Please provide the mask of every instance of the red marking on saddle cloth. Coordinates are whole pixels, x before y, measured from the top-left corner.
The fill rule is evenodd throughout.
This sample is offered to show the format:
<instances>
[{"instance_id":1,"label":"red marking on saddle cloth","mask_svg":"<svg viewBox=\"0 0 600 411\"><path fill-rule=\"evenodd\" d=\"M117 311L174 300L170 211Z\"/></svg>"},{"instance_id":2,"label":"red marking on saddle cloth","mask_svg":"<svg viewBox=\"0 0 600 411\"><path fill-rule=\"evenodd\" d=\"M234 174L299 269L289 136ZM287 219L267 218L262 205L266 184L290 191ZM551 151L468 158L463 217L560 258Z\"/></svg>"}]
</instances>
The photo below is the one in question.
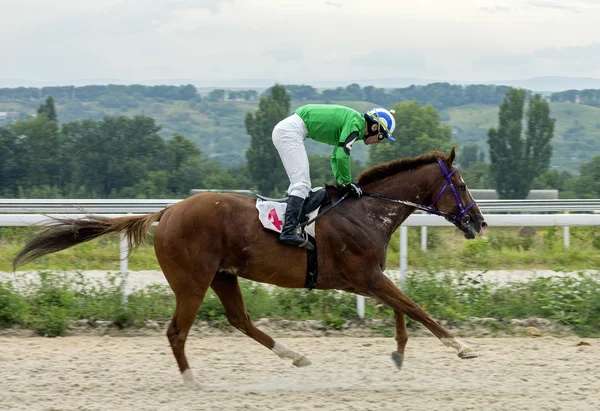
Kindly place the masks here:
<instances>
[{"instance_id":1,"label":"red marking on saddle cloth","mask_svg":"<svg viewBox=\"0 0 600 411\"><path fill-rule=\"evenodd\" d=\"M283 223L279 218L275 209L276 208L274 208L269 211L268 216L269 219L277 229L277 230L281 230L282 228Z\"/></svg>"}]
</instances>

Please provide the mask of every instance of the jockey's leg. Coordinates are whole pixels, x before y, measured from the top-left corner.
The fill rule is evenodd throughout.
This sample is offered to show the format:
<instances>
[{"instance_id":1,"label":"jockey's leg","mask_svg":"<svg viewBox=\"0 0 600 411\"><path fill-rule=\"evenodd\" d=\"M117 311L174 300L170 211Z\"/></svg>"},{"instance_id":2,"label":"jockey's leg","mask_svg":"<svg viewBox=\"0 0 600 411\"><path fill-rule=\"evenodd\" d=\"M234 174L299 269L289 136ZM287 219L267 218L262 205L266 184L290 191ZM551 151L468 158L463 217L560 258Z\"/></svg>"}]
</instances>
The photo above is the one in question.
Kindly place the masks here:
<instances>
[{"instance_id":1,"label":"jockey's leg","mask_svg":"<svg viewBox=\"0 0 600 411\"><path fill-rule=\"evenodd\" d=\"M312 244L308 240L306 233L303 233L299 224L302 220L303 205L305 200L299 196L290 195L287 201L287 205L284 222L281 233L279 237L280 242L303 247L312 248Z\"/></svg>"},{"instance_id":2,"label":"jockey's leg","mask_svg":"<svg viewBox=\"0 0 600 411\"><path fill-rule=\"evenodd\" d=\"M278 123L273 131L272 138L274 145L280 156L290 182L285 220L279 240L283 243L311 248L312 246L307 240L306 236L302 234L302 230L299 225L303 218L302 214L304 201L307 197L311 188L308 158L304 144L304 140L307 134L305 125L300 117L294 114Z\"/></svg>"}]
</instances>

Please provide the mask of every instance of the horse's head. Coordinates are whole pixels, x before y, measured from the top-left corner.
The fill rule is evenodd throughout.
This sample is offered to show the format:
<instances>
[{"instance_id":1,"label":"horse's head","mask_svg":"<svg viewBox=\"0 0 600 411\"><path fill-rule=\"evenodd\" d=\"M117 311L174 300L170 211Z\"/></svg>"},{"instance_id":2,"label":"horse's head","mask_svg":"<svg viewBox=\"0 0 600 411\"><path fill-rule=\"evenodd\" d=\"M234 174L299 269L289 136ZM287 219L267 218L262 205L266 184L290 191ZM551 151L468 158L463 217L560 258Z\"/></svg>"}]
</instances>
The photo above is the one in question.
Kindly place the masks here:
<instances>
[{"instance_id":1,"label":"horse's head","mask_svg":"<svg viewBox=\"0 0 600 411\"><path fill-rule=\"evenodd\" d=\"M447 160L443 159L437 159L438 173L434 180L435 182L432 186L433 195L434 200L431 206L435 211L439 211L441 215L451 222L464 233L465 238L472 239L478 234L483 235L488 226L478 206L472 197L466 185L459 172L452 164L455 158L455 150L453 147Z\"/></svg>"},{"instance_id":2,"label":"horse's head","mask_svg":"<svg viewBox=\"0 0 600 411\"><path fill-rule=\"evenodd\" d=\"M478 234L483 234L487 226L479 208L473 199L457 169L452 164L455 158L455 152L454 147L449 156L436 150L413 158L402 158L378 165L366 170L360 175L358 183L363 188L363 195L389 200L444 217L462 231L467 239L472 239ZM408 216L404 213L402 221Z\"/></svg>"}]
</instances>

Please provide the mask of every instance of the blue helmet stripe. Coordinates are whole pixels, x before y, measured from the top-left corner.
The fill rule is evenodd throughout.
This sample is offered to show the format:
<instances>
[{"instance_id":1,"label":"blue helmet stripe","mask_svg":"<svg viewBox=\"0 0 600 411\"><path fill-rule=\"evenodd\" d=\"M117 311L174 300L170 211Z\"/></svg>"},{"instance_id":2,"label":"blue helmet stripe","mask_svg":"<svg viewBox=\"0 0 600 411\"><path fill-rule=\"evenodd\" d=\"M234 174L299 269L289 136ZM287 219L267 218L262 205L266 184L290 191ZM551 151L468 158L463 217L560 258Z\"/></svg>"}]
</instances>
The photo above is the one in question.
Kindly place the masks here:
<instances>
[{"instance_id":1,"label":"blue helmet stripe","mask_svg":"<svg viewBox=\"0 0 600 411\"><path fill-rule=\"evenodd\" d=\"M392 123L392 120L388 114L384 112L378 112L377 114L380 118L385 120L385 124L388 130Z\"/></svg>"}]
</instances>

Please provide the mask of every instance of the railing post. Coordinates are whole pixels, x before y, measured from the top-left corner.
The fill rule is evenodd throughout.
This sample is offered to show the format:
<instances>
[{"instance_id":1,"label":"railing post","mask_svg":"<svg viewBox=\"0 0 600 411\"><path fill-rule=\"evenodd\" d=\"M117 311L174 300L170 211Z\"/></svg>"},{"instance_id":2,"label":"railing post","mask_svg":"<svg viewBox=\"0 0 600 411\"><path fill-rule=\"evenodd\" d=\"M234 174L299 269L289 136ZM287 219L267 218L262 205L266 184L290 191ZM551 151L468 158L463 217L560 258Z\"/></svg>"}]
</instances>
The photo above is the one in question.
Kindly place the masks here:
<instances>
[{"instance_id":1,"label":"railing post","mask_svg":"<svg viewBox=\"0 0 600 411\"><path fill-rule=\"evenodd\" d=\"M126 234L120 233L120 271L122 282L122 291L123 305L125 306L127 303L127 290L128 268L128 257L129 251L128 242L128 238Z\"/></svg>"},{"instance_id":2,"label":"railing post","mask_svg":"<svg viewBox=\"0 0 600 411\"><path fill-rule=\"evenodd\" d=\"M426 251L427 249L427 226L422 226L421 229L421 249L422 251Z\"/></svg>"},{"instance_id":3,"label":"railing post","mask_svg":"<svg viewBox=\"0 0 600 411\"><path fill-rule=\"evenodd\" d=\"M400 248L399 252L400 256L400 281L401 289L405 289L406 281L407 260L408 244L408 236L407 227L402 225L400 228Z\"/></svg>"},{"instance_id":4,"label":"railing post","mask_svg":"<svg viewBox=\"0 0 600 411\"><path fill-rule=\"evenodd\" d=\"M570 241L570 227L568 226L564 226L563 232L564 238L564 247L565 249L569 249ZM564 210L564 214L569 214L569 210L565 211Z\"/></svg>"},{"instance_id":5,"label":"railing post","mask_svg":"<svg viewBox=\"0 0 600 411\"><path fill-rule=\"evenodd\" d=\"M365 311L365 297L361 295L357 295L356 306L357 304L357 312L360 319L364 319Z\"/></svg>"}]
</instances>

